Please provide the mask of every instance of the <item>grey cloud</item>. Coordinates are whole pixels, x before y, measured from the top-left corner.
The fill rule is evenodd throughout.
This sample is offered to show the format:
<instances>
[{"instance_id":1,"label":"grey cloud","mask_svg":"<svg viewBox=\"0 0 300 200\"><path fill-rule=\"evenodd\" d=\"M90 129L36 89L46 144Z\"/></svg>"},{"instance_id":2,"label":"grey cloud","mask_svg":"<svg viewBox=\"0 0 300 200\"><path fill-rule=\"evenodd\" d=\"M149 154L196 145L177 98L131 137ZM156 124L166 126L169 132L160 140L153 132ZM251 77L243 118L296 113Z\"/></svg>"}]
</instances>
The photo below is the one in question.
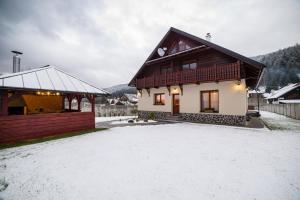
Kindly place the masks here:
<instances>
[{"instance_id":1,"label":"grey cloud","mask_svg":"<svg viewBox=\"0 0 300 200\"><path fill-rule=\"evenodd\" d=\"M125 1L111 0L98 1L94 0L83 1L79 0L47 0L43 1L33 0L20 1L16 0L0 0L0 73L11 71L11 49L18 49L23 50L22 67L37 67L49 64L55 65L66 71L82 78L96 85L105 87L110 85L128 82L152 50L169 28L173 26L199 36L203 36L207 32L211 32L213 36L213 41L247 56L252 56L276 50L299 42L300 29L299 22L300 15L298 11L300 7L299 1L295 0L279 1L259 0L241 1L237 0L222 2L216 0L208 1L201 0L179 1L174 0L168 1L154 0L150 1L132 0Z\"/></svg>"}]
</instances>

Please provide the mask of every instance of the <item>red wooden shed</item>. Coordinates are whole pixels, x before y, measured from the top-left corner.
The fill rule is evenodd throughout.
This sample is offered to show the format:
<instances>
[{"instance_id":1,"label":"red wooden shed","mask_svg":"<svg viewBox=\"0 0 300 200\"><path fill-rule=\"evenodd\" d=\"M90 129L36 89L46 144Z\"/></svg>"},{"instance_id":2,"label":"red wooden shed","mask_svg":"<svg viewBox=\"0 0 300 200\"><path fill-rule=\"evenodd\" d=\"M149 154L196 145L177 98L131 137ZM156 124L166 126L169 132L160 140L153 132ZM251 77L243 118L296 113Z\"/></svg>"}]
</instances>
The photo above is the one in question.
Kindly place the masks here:
<instances>
[{"instance_id":1,"label":"red wooden shed","mask_svg":"<svg viewBox=\"0 0 300 200\"><path fill-rule=\"evenodd\" d=\"M10 143L22 140L54 135L73 131L77 131L95 128L95 98L98 96L109 95L107 91L93 86L85 82L52 66L48 66L39 68L0 76L0 143ZM87 98L92 106L91 112L81 112L80 104L83 98ZM76 109L72 108L72 101L77 103Z\"/></svg>"}]
</instances>

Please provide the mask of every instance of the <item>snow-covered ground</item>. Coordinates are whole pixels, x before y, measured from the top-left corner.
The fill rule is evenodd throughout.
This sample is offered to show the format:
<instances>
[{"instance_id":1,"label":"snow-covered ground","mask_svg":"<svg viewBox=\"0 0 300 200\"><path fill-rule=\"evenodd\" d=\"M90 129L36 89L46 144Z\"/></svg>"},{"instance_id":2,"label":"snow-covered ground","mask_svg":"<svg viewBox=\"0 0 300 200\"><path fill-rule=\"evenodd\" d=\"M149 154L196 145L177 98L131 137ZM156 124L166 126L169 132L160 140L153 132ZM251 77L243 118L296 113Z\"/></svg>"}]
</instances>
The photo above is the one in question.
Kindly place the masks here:
<instances>
[{"instance_id":1,"label":"snow-covered ground","mask_svg":"<svg viewBox=\"0 0 300 200\"><path fill-rule=\"evenodd\" d=\"M117 120L132 119L137 117L134 116L116 116L112 117L95 117L95 121L96 123L100 122L104 122Z\"/></svg>"},{"instance_id":2,"label":"snow-covered ground","mask_svg":"<svg viewBox=\"0 0 300 200\"><path fill-rule=\"evenodd\" d=\"M270 112L264 111L260 111L261 117L262 120L272 129L277 130L275 129L284 130L291 130L295 131L300 132L300 120L296 120L285 116Z\"/></svg>"},{"instance_id":3,"label":"snow-covered ground","mask_svg":"<svg viewBox=\"0 0 300 200\"><path fill-rule=\"evenodd\" d=\"M9 149L0 151L0 180L4 180L9 185L0 195L0 199L11 200L21 199L25 200L34 199L45 200L54 199L58 200L81 199L91 200L96 199L130 200L134 199L153 200L175 200L213 199L272 200L299 200L300 194L300 134L293 131L275 131L208 125L182 123L176 124L149 126L140 126L116 128L84 135L38 144Z\"/></svg>"}]
</instances>

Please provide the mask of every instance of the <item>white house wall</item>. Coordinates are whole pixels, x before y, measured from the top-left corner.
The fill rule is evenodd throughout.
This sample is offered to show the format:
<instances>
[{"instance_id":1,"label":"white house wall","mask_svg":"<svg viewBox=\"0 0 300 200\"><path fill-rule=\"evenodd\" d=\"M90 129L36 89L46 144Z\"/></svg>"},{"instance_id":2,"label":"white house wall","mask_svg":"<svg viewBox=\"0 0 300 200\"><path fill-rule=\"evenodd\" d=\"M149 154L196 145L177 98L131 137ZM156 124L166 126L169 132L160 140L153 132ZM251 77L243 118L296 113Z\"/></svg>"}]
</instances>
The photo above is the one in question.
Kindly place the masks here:
<instances>
[{"instance_id":1,"label":"white house wall","mask_svg":"<svg viewBox=\"0 0 300 200\"><path fill-rule=\"evenodd\" d=\"M170 91L173 93L179 93L180 103L180 113L200 113L200 91L211 90L219 90L219 114L226 115L240 115L245 116L247 111L247 91L244 78L239 86L236 81L227 81L216 83L201 83L200 85L196 84L183 85L183 95L180 94L180 90L179 86L172 86ZM143 89L142 94L138 94L138 110L143 111L172 112L172 94L169 96L168 88L164 87L158 88L150 88L150 96L148 95L147 90ZM154 93L165 93L165 105L154 105Z\"/></svg>"}]
</instances>

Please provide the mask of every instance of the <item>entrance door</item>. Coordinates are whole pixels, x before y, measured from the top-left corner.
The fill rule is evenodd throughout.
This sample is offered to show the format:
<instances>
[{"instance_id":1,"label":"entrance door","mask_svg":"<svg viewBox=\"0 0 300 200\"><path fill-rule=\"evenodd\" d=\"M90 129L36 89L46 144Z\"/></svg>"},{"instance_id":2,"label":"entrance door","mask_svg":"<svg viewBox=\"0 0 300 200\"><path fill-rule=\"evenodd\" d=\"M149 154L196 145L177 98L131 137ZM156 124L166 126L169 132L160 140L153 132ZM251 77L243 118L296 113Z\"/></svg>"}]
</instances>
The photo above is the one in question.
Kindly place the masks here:
<instances>
[{"instance_id":1,"label":"entrance door","mask_svg":"<svg viewBox=\"0 0 300 200\"><path fill-rule=\"evenodd\" d=\"M173 115L175 115L179 114L180 105L179 94L173 94Z\"/></svg>"}]
</instances>

